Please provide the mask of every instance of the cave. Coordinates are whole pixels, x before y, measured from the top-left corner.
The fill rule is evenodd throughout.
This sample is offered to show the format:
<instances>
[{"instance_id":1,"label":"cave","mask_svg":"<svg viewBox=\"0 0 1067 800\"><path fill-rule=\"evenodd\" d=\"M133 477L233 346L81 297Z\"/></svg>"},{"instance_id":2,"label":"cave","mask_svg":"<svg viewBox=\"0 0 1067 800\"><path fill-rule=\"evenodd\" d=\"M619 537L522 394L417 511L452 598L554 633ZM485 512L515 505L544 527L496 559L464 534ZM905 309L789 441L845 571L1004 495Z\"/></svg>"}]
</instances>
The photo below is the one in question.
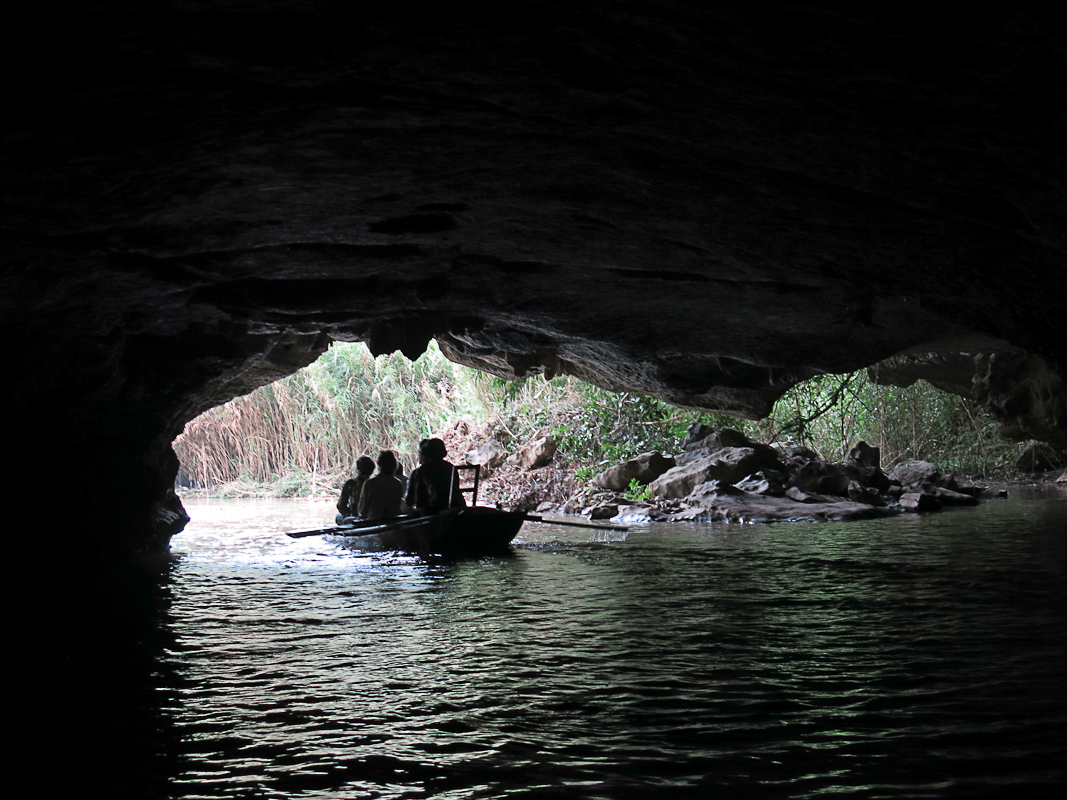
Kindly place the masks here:
<instances>
[{"instance_id":1,"label":"cave","mask_svg":"<svg viewBox=\"0 0 1067 800\"><path fill-rule=\"evenodd\" d=\"M943 17L890 10L724 9L697 3L395 3L368 9L358 23L338 24L311 14L235 17L96 18L76 30L26 30L18 48L22 90L5 115L3 329L13 367L10 419L33 436L16 444L15 459L27 475L49 475L65 464L61 504L86 549L105 558L164 549L187 518L172 490L177 464L170 442L196 414L309 364L334 340L365 342L372 352L418 356L433 338L451 359L505 377L571 375L608 389L644 392L679 405L758 419L791 386L814 375L874 366L885 381L928 377L980 398L1000 419L1006 435L1067 446L1067 338L1063 333L1067 172L1064 155L1067 60L1053 21L1030 9L973 9Z\"/></svg>"}]
</instances>

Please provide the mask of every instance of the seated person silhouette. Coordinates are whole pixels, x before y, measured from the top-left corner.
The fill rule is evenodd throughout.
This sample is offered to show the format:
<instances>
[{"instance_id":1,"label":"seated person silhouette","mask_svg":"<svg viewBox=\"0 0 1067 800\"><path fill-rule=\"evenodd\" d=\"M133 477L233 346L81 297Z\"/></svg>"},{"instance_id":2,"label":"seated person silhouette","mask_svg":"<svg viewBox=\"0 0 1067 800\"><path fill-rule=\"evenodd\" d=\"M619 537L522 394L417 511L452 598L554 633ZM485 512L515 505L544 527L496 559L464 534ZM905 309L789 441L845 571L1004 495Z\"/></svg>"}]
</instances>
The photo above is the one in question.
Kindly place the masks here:
<instances>
[{"instance_id":1,"label":"seated person silhouette","mask_svg":"<svg viewBox=\"0 0 1067 800\"><path fill-rule=\"evenodd\" d=\"M454 466L446 460L447 451L443 441L437 438L422 440L419 445L419 466L409 476L406 502L417 514L424 515L435 514L450 508L461 508L467 506L460 488L459 476Z\"/></svg>"},{"instance_id":2,"label":"seated person silhouette","mask_svg":"<svg viewBox=\"0 0 1067 800\"><path fill-rule=\"evenodd\" d=\"M358 506L363 487L374 471L374 461L368 456L361 456L356 463L356 476L347 480L343 486L341 496L337 504L338 513L335 519L335 524L341 525L346 517L356 517L358 513Z\"/></svg>"},{"instance_id":3,"label":"seated person silhouette","mask_svg":"<svg viewBox=\"0 0 1067 800\"><path fill-rule=\"evenodd\" d=\"M397 461L393 452L389 450L380 452L377 462L379 474L365 482L358 505L359 516L367 520L378 520L394 518L401 513L401 504L404 494L404 483L394 475L397 468Z\"/></svg>"}]
</instances>

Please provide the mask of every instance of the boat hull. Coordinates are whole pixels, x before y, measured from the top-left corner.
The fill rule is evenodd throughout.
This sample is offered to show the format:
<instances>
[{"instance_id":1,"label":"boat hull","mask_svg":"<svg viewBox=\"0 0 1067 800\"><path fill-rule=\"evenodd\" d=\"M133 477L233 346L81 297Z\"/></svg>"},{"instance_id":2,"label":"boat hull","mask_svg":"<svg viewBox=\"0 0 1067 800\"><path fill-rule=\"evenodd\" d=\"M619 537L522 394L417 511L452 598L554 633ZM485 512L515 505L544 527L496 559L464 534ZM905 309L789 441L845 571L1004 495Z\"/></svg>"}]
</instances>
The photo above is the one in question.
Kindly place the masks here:
<instances>
[{"instance_id":1,"label":"boat hull","mask_svg":"<svg viewBox=\"0 0 1067 800\"><path fill-rule=\"evenodd\" d=\"M474 555L506 552L527 517L523 512L508 512L491 508L471 507L460 509L453 509L437 515L384 524L380 526L360 528L351 535L333 534L347 546L374 549L396 550L417 553L421 555Z\"/></svg>"}]
</instances>

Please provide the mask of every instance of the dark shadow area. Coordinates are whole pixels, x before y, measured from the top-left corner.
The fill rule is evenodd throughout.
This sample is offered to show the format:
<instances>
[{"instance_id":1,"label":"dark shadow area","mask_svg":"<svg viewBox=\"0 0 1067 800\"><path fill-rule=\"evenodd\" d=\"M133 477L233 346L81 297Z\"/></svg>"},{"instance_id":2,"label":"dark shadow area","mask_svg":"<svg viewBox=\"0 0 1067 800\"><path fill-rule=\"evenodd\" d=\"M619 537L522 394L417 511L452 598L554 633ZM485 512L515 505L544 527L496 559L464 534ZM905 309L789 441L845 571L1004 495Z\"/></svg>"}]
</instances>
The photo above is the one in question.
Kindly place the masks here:
<instances>
[{"instance_id":1,"label":"dark shadow area","mask_svg":"<svg viewBox=\"0 0 1067 800\"><path fill-rule=\"evenodd\" d=\"M34 659L24 687L33 694L28 718L33 740L48 753L54 767L41 776L44 785L67 797L151 798L171 796L171 781L183 768L180 739L172 715L180 679L167 665L166 650L175 645L168 615L172 561L158 558L84 570L75 576L72 569L50 588L49 623L32 632L42 659Z\"/></svg>"}]
</instances>

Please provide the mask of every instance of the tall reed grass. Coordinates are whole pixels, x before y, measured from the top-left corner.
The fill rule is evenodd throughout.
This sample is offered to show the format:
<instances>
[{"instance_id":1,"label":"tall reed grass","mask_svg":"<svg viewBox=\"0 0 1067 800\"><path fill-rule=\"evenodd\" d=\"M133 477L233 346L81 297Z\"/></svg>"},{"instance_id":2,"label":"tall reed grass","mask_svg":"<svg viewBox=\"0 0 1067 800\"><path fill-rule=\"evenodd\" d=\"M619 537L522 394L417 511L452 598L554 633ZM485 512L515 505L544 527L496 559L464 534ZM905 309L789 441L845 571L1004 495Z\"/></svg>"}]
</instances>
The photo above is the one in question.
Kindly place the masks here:
<instances>
[{"instance_id":1,"label":"tall reed grass","mask_svg":"<svg viewBox=\"0 0 1067 800\"><path fill-rule=\"evenodd\" d=\"M228 484L275 484L274 493L303 494L334 490L338 481L353 471L355 459L364 454L376 455L379 449L393 449L409 470L414 463L418 441L441 429L458 413L483 420L488 412L483 385L490 377L454 364L441 355L434 342L423 356L413 363L398 354L374 358L363 344L337 343L308 368L207 412L188 423L173 445L181 463L180 484L200 489Z\"/></svg>"}]
</instances>

